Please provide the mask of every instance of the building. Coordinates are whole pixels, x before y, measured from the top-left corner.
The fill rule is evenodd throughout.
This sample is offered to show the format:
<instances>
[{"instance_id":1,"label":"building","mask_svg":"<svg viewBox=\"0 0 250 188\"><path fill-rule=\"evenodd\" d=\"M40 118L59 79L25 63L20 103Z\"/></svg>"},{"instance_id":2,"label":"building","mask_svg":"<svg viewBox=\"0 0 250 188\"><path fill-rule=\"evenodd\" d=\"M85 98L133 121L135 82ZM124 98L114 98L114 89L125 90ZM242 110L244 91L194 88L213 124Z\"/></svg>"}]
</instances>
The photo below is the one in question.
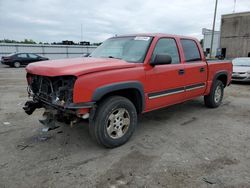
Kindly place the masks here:
<instances>
[{"instance_id":1,"label":"building","mask_svg":"<svg viewBox=\"0 0 250 188\"><path fill-rule=\"evenodd\" d=\"M203 50L206 54L210 54L211 43L212 35L212 30L204 28L202 29L203 39ZM212 51L212 55L214 58L217 54L217 50L219 49L220 45L220 31L214 31L214 37Z\"/></svg>"},{"instance_id":2,"label":"building","mask_svg":"<svg viewBox=\"0 0 250 188\"><path fill-rule=\"evenodd\" d=\"M243 12L241 13L236 13L232 14L222 15L221 22L221 41L220 39L221 51L222 55L227 58L246 57L250 57L250 12Z\"/></svg>"}]
</instances>

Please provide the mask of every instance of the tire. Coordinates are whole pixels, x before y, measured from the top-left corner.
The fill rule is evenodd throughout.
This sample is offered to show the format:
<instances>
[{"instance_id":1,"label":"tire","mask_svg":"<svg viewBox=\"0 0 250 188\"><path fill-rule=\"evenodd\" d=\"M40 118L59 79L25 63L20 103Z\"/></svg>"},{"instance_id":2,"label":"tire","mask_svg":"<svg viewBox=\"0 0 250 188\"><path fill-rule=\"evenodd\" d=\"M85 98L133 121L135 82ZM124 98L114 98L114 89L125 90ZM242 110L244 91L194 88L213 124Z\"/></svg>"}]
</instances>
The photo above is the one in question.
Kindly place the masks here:
<instances>
[{"instance_id":1,"label":"tire","mask_svg":"<svg viewBox=\"0 0 250 188\"><path fill-rule=\"evenodd\" d=\"M97 108L95 114L93 118L94 119L90 118L89 129L90 133L95 140L100 144L106 147L111 148L117 147L122 145L128 141L134 132L137 125L137 112L135 107L131 101L124 97L118 96L112 96L102 101Z\"/></svg>"},{"instance_id":2,"label":"tire","mask_svg":"<svg viewBox=\"0 0 250 188\"><path fill-rule=\"evenodd\" d=\"M21 65L21 63L19 62L14 62L13 65L15 68L19 68Z\"/></svg>"},{"instance_id":3,"label":"tire","mask_svg":"<svg viewBox=\"0 0 250 188\"><path fill-rule=\"evenodd\" d=\"M220 80L216 80L213 84L210 92L209 95L205 96L204 97L204 101L206 106L210 108L217 108L222 102L223 97L224 93L224 86L223 84Z\"/></svg>"}]
</instances>

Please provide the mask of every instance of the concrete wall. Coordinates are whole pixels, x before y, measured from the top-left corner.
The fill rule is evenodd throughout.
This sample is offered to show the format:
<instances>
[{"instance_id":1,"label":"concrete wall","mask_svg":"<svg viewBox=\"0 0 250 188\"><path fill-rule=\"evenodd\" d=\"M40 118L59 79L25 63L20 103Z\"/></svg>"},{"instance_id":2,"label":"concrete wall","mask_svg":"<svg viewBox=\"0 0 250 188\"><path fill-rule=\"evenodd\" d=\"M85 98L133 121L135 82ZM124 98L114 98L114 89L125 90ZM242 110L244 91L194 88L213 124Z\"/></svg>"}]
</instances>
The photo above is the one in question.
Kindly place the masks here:
<instances>
[{"instance_id":1,"label":"concrete wall","mask_svg":"<svg viewBox=\"0 0 250 188\"><path fill-rule=\"evenodd\" d=\"M226 58L246 57L249 55L250 51L250 12L246 12L242 13L238 13L226 15L222 15L221 26L221 48L226 48Z\"/></svg>"},{"instance_id":2,"label":"concrete wall","mask_svg":"<svg viewBox=\"0 0 250 188\"><path fill-rule=\"evenodd\" d=\"M50 59L57 59L68 58L79 57L81 56L85 53L90 53L97 47L95 46L91 46L71 45L49 45L31 44L33 45L27 44L14 44L0 43L0 57L12 53L16 52L35 53L39 55L47 57Z\"/></svg>"}]
</instances>

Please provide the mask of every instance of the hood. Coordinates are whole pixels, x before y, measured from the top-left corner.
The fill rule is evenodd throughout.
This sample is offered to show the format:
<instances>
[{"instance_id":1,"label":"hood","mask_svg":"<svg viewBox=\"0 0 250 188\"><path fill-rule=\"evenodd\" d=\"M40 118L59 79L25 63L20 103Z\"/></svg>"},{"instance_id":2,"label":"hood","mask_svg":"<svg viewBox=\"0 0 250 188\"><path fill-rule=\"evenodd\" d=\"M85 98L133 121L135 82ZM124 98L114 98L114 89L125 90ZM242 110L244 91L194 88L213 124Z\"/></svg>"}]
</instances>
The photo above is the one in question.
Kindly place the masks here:
<instances>
[{"instance_id":1,"label":"hood","mask_svg":"<svg viewBox=\"0 0 250 188\"><path fill-rule=\"evenodd\" d=\"M250 71L250 67L248 66L233 66L233 72L246 72Z\"/></svg>"},{"instance_id":2,"label":"hood","mask_svg":"<svg viewBox=\"0 0 250 188\"><path fill-rule=\"evenodd\" d=\"M94 72L110 70L127 68L131 68L136 66L136 64L134 63L129 63L125 61L116 59L106 58L76 58L72 59L67 59L55 60L43 61L32 63L31 63L26 67L26 71L29 73L38 75L49 76L57 76L70 75L79 76L85 74Z\"/></svg>"}]
</instances>

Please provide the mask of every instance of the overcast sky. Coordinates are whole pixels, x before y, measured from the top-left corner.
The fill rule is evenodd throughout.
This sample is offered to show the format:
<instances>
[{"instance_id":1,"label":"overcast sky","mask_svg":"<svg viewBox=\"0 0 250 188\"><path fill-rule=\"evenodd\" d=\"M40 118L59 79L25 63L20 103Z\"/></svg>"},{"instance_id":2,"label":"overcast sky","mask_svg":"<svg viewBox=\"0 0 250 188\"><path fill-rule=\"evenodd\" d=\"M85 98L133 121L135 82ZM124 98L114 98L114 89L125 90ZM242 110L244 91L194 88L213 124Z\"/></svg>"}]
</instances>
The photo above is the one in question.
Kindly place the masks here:
<instances>
[{"instance_id":1,"label":"overcast sky","mask_svg":"<svg viewBox=\"0 0 250 188\"><path fill-rule=\"evenodd\" d=\"M15 40L32 39L38 42L58 42L64 40L72 40L76 42L80 41L81 37L81 23L83 27L83 40L94 42L100 42L111 36L123 34L154 32L160 32L165 33L187 35L202 38L201 32L202 28L211 28L212 24L215 0L122 0L45 0L0 0L0 39L6 38ZM222 14L232 13L234 6L234 0L219 0L218 7L218 11L216 25L216 29L220 29L220 19ZM250 0L237 0L235 12L250 11Z\"/></svg>"}]
</instances>

